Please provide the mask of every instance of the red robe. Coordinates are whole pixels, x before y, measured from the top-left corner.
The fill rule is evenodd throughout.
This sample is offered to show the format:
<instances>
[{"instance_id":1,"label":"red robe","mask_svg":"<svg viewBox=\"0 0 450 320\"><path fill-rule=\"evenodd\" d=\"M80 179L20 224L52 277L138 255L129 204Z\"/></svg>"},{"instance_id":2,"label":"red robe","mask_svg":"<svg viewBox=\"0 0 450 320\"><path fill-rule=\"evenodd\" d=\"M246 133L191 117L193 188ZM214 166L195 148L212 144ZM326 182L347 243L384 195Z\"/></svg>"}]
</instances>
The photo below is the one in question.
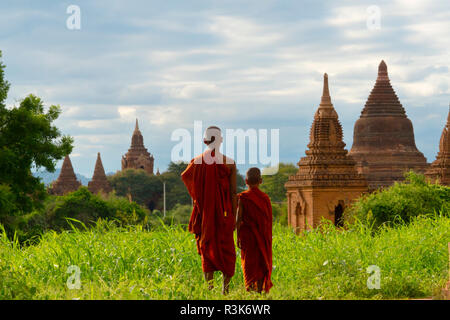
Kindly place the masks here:
<instances>
[{"instance_id":1,"label":"red robe","mask_svg":"<svg viewBox=\"0 0 450 320\"><path fill-rule=\"evenodd\" d=\"M230 187L230 179L231 171L226 164L216 164L218 163L207 164L204 160L199 163L194 163L194 160L204 156L208 151L192 160L186 169L181 175L183 181L187 188L189 193L193 200L194 205L189 224L189 231L195 235L197 243L198 252L201 256L202 260L202 268L204 272L222 271L226 275L230 277L234 275L236 256L233 234L235 226L235 214L233 214Z\"/></svg>"},{"instance_id":2,"label":"red robe","mask_svg":"<svg viewBox=\"0 0 450 320\"><path fill-rule=\"evenodd\" d=\"M241 260L244 276L245 285L247 289L255 288L257 280L263 280L263 290L268 292L273 285L271 281L272 265L272 209L269 197L263 192L256 187L243 192L238 195L241 205L243 209L238 239L241 245Z\"/></svg>"}]
</instances>

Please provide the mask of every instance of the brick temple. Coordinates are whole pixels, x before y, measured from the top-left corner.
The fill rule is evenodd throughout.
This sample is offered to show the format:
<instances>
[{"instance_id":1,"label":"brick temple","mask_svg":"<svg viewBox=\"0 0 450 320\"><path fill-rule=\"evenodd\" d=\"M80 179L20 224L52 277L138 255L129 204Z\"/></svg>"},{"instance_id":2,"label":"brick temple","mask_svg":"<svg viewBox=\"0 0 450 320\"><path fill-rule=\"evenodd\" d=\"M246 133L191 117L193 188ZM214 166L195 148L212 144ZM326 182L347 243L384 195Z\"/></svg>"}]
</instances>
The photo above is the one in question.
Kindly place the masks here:
<instances>
[{"instance_id":1,"label":"brick temple","mask_svg":"<svg viewBox=\"0 0 450 320\"><path fill-rule=\"evenodd\" d=\"M437 182L444 185L450 185L450 129L450 110L447 118L447 122L445 126L441 135L439 146L439 151L434 162L432 162L429 168L426 172L426 176L433 182Z\"/></svg>"},{"instance_id":2,"label":"brick temple","mask_svg":"<svg viewBox=\"0 0 450 320\"><path fill-rule=\"evenodd\" d=\"M356 163L348 154L343 141L343 131L336 112L331 101L328 85L328 77L326 73L324 77L323 92L320 104L314 116L314 120L310 132L310 140L306 154L298 163L299 169L295 175L291 176L286 184L288 204L288 222L297 232L316 227L323 218L331 220L339 227L343 224L343 210L348 204L367 190L367 182L364 176L357 171Z\"/></svg>"},{"instance_id":3,"label":"brick temple","mask_svg":"<svg viewBox=\"0 0 450 320\"><path fill-rule=\"evenodd\" d=\"M141 169L145 170L148 174L153 175L154 163L154 157L147 150L144 145L142 133L140 132L137 118L135 128L132 137L131 145L128 151L122 158L122 170L131 168L136 169Z\"/></svg>"},{"instance_id":4,"label":"brick temple","mask_svg":"<svg viewBox=\"0 0 450 320\"><path fill-rule=\"evenodd\" d=\"M310 134L310 142L307 147L306 154L298 163L299 169L295 175L291 176L285 186L287 190L288 223L297 232L317 226L322 218L330 220L337 226L342 225L342 214L346 207L365 192L371 192L380 188L391 186L395 181L403 181L405 172L412 170L418 173L425 173L429 179L450 186L450 112L440 140L439 151L435 160L430 166L424 156L416 147L413 126L391 85L386 63L382 60L378 68L378 76L359 118L354 125L353 144L349 153L344 148L342 129L329 95L328 80L325 74L324 79L323 93L320 105L315 114Z\"/></svg>"},{"instance_id":5,"label":"brick temple","mask_svg":"<svg viewBox=\"0 0 450 320\"><path fill-rule=\"evenodd\" d=\"M67 154L64 159L62 167L59 175L56 181L54 181L49 189L49 193L53 195L64 195L70 192L76 191L82 184L77 179L69 156Z\"/></svg>"},{"instance_id":6,"label":"brick temple","mask_svg":"<svg viewBox=\"0 0 450 320\"><path fill-rule=\"evenodd\" d=\"M98 153L94 171L91 181L89 181L88 186L89 191L95 194L100 192L103 193L109 193L113 190L107 179L101 159L100 154L101 153Z\"/></svg>"}]
</instances>

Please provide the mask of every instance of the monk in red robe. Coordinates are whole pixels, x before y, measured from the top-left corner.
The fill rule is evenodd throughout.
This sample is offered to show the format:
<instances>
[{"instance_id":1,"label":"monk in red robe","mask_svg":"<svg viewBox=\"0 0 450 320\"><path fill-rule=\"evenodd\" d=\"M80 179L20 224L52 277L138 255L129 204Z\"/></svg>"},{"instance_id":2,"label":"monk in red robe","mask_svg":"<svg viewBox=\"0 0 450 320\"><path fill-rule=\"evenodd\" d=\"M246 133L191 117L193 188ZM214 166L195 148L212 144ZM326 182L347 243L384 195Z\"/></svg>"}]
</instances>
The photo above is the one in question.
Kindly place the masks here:
<instances>
[{"instance_id":1,"label":"monk in red robe","mask_svg":"<svg viewBox=\"0 0 450 320\"><path fill-rule=\"evenodd\" d=\"M272 263L272 211L271 202L267 194L261 191L258 186L262 183L261 174L259 168L251 168L247 171L246 182L249 188L238 195L237 230L238 247L241 249L241 260L244 276L245 285L248 291L253 290L260 293L264 290L267 294L273 285L271 281Z\"/></svg>"},{"instance_id":2,"label":"monk in red robe","mask_svg":"<svg viewBox=\"0 0 450 320\"><path fill-rule=\"evenodd\" d=\"M183 181L187 188L189 193L193 200L193 209L189 224L189 231L195 235L198 253L201 255L202 267L206 280L211 290L215 270L223 273L223 293L227 294L230 281L235 272L236 253L233 235L235 227L237 203L236 186L236 166L233 160L220 153L219 149L222 139L220 129L216 127L210 127L205 131L204 142L207 146L206 151L192 160L186 169L181 175Z\"/></svg>"}]
</instances>

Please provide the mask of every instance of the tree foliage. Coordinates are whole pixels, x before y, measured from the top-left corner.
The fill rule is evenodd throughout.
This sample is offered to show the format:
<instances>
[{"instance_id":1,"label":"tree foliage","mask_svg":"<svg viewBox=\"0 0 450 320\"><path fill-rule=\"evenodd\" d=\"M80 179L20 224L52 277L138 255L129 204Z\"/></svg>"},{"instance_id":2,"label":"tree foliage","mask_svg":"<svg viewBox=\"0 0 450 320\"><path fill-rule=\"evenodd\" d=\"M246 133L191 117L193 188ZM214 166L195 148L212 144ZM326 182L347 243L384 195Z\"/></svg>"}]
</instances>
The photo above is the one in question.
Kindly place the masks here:
<instances>
[{"instance_id":1,"label":"tree foliage","mask_svg":"<svg viewBox=\"0 0 450 320\"><path fill-rule=\"evenodd\" d=\"M401 183L396 183L392 186L375 192L362 197L359 201L355 202L345 213L347 220L357 219L370 224L373 224L375 228L383 224L389 224L398 222L409 223L414 217L422 215L433 215L440 212L446 215L450 215L450 187L434 184L427 182L424 176L411 171L406 174L405 182Z\"/></svg>"},{"instance_id":2,"label":"tree foliage","mask_svg":"<svg viewBox=\"0 0 450 320\"><path fill-rule=\"evenodd\" d=\"M0 219L8 215L18 215L30 212L41 204L46 195L44 184L37 178L33 176L31 170L43 167L50 172L55 170L56 161L61 159L72 151L73 138L67 136L63 136L57 127L52 124L58 117L61 111L60 107L52 105L46 111L42 100L31 94L21 101L19 105L12 108L7 108L5 102L10 84L4 78L4 66L0 61L0 186Z\"/></svg>"},{"instance_id":3,"label":"tree foliage","mask_svg":"<svg viewBox=\"0 0 450 320\"><path fill-rule=\"evenodd\" d=\"M20 242L29 241L37 237L50 230L60 231L69 229L73 226L83 228L83 225L87 227L94 225L99 219L113 221L123 226L127 225L146 224L149 211L134 202L130 202L128 199L111 194L107 195L97 194L93 194L85 187L78 188L78 190L63 196L49 196L44 202L43 208L36 210L29 214L21 216L9 217L9 222L5 227L7 233L10 238L15 235Z\"/></svg>"},{"instance_id":4,"label":"tree foliage","mask_svg":"<svg viewBox=\"0 0 450 320\"><path fill-rule=\"evenodd\" d=\"M160 176L161 180L166 183L166 209L169 210L173 209L177 204L184 205L191 205L191 199L189 194L181 178L181 174L187 167L188 163L182 162L170 162L167 171L162 173ZM159 207L162 208L162 196L160 199Z\"/></svg>"},{"instance_id":5,"label":"tree foliage","mask_svg":"<svg viewBox=\"0 0 450 320\"><path fill-rule=\"evenodd\" d=\"M118 196L121 196L129 198L141 205L153 210L163 191L162 181L158 176L149 174L143 170L139 169L127 169L119 172L111 176L108 176L108 180Z\"/></svg>"},{"instance_id":6,"label":"tree foliage","mask_svg":"<svg viewBox=\"0 0 450 320\"><path fill-rule=\"evenodd\" d=\"M286 163L280 163L278 172L273 175L263 175L263 182L260 187L262 191L268 194L272 202L282 202L286 201L286 190L284 185L288 180L289 176L293 175L299 170L294 164Z\"/></svg>"}]
</instances>

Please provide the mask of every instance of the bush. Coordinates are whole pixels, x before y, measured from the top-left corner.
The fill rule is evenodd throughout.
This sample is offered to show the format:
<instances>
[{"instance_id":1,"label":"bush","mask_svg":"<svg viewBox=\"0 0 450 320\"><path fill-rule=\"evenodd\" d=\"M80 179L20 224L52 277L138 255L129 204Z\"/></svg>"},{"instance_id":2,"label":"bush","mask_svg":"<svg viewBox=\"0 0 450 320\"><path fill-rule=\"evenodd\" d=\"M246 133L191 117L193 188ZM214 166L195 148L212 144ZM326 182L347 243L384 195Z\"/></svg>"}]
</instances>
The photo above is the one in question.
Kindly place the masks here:
<instances>
[{"instance_id":1,"label":"bush","mask_svg":"<svg viewBox=\"0 0 450 320\"><path fill-rule=\"evenodd\" d=\"M273 221L274 223L277 222L281 224L282 225L287 225L287 204L285 203L272 203L272 211Z\"/></svg>"},{"instance_id":2,"label":"bush","mask_svg":"<svg viewBox=\"0 0 450 320\"><path fill-rule=\"evenodd\" d=\"M165 224L171 225L176 224L188 225L189 223L190 218L192 210L192 206L188 205L176 204L173 209L167 212L166 216L163 220Z\"/></svg>"},{"instance_id":3,"label":"bush","mask_svg":"<svg viewBox=\"0 0 450 320\"><path fill-rule=\"evenodd\" d=\"M38 239L40 235L49 230L61 231L71 229L73 225L80 227L80 224L70 220L71 219L77 220L81 222L86 226L91 226L100 219L105 220L113 220L118 224L123 226L128 225L143 224L147 224L148 210L133 202L129 202L128 199L111 194L107 196L99 194L93 194L85 187L81 187L76 191L63 196L51 196L45 201L43 210L36 210L29 214L21 216L9 217L8 221L4 224L9 237L16 237L19 242L34 242L35 238Z\"/></svg>"},{"instance_id":4,"label":"bush","mask_svg":"<svg viewBox=\"0 0 450 320\"><path fill-rule=\"evenodd\" d=\"M421 215L433 215L441 211L445 215L449 215L450 203L450 188L445 186L434 184L427 182L424 176L411 171L406 174L404 183L396 183L392 186L386 189L377 191L371 194L364 196L358 201L353 204L346 212L347 220L351 221L355 219L372 224L376 228L383 224L391 224L397 222L409 223L413 217Z\"/></svg>"},{"instance_id":5,"label":"bush","mask_svg":"<svg viewBox=\"0 0 450 320\"><path fill-rule=\"evenodd\" d=\"M11 192L11 190L9 186L5 184L0 184L0 223L7 215L11 215L18 210L15 204L16 199L15 195Z\"/></svg>"}]
</instances>

